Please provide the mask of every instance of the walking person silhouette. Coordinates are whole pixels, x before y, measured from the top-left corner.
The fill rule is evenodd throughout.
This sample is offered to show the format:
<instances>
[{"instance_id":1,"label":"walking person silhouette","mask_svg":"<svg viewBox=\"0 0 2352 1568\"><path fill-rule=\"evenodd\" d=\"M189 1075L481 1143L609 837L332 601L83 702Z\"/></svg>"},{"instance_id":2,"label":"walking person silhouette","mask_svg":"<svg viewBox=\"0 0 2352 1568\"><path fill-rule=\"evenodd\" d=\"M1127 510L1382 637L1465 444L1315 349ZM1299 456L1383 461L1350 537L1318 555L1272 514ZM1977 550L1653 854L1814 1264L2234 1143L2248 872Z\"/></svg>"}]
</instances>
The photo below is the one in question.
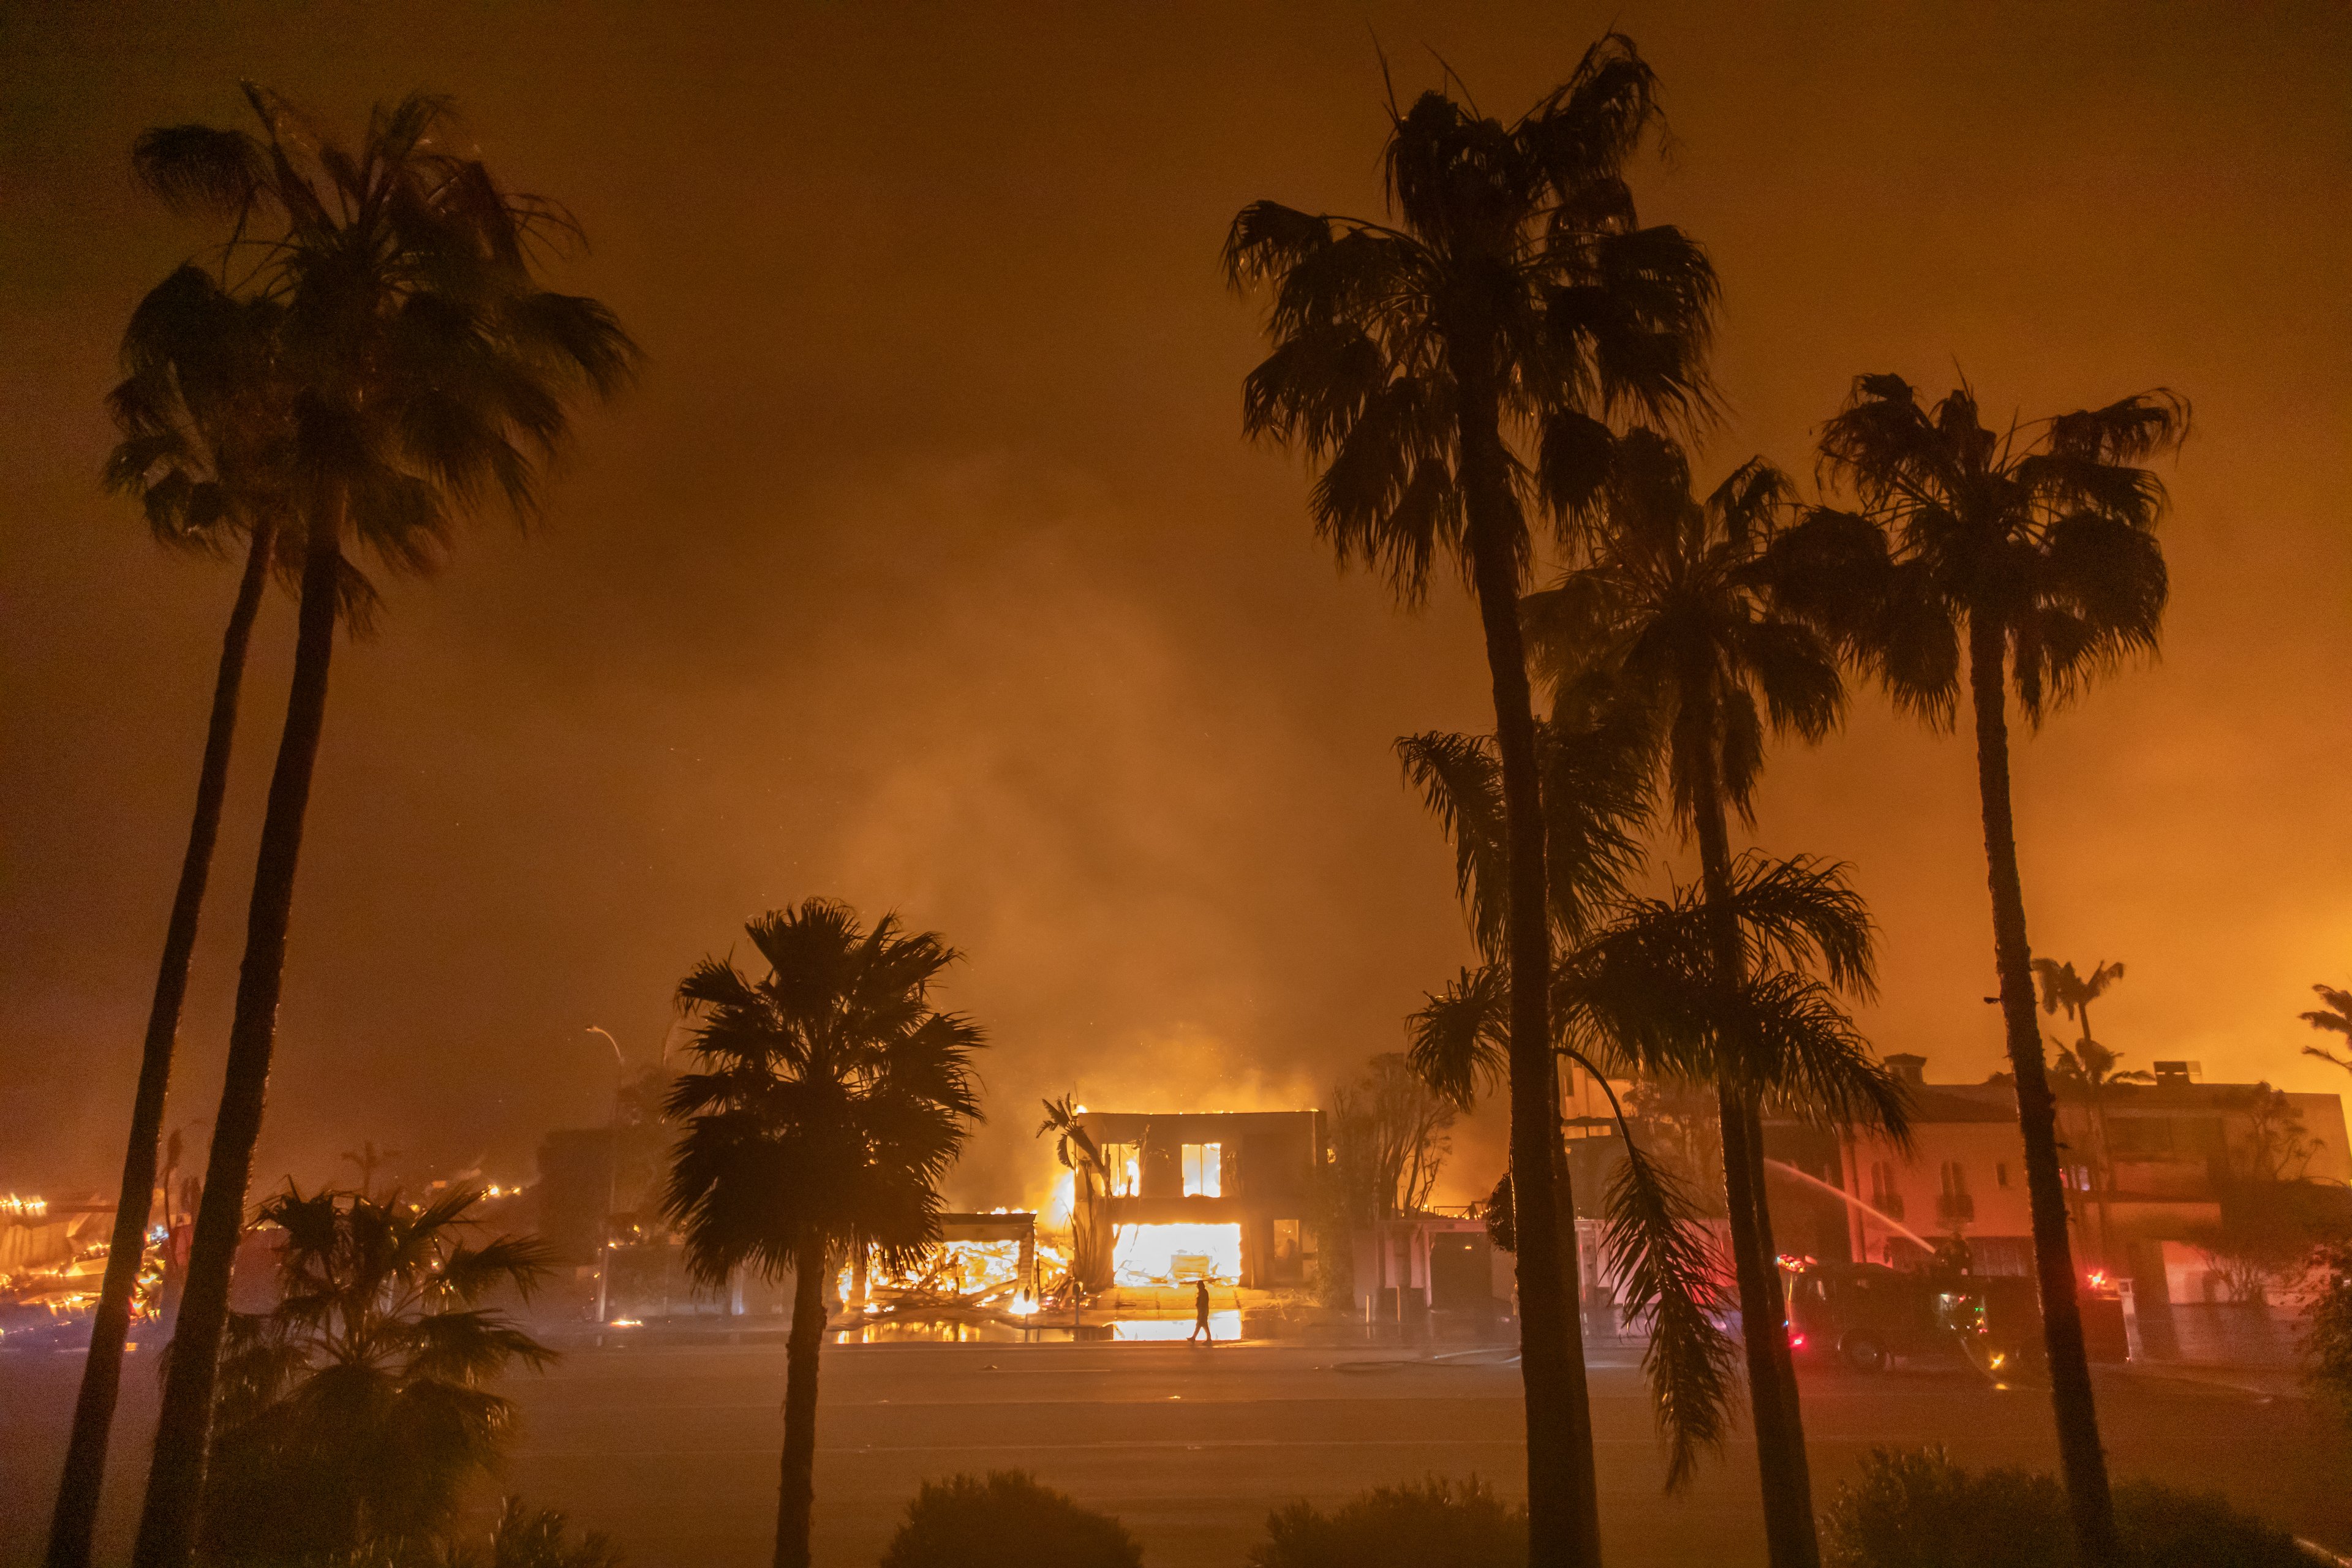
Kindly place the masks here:
<instances>
[{"instance_id":1,"label":"walking person silhouette","mask_svg":"<svg viewBox=\"0 0 2352 1568\"><path fill-rule=\"evenodd\" d=\"M1210 1321L1211 1299L1207 1280L1203 1279L1196 1281L1195 1310L1196 1320L1195 1328L1186 1342L1191 1343L1204 1340L1213 1347L1214 1342Z\"/></svg>"}]
</instances>

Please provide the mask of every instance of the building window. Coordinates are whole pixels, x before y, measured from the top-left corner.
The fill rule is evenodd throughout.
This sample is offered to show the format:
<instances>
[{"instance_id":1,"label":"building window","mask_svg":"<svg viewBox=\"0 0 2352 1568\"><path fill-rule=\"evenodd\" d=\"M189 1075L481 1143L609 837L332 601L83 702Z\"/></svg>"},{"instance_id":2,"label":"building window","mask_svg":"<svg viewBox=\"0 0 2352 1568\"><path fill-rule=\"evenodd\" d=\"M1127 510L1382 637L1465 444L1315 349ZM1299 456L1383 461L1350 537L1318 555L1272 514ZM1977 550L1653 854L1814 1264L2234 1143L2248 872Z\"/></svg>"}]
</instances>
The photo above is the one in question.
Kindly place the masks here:
<instances>
[{"instance_id":1,"label":"building window","mask_svg":"<svg viewBox=\"0 0 2352 1568\"><path fill-rule=\"evenodd\" d=\"M2007 1189L2010 1185L2010 1173L2008 1164L2003 1162L1996 1163L1996 1184L1999 1188Z\"/></svg>"},{"instance_id":2,"label":"building window","mask_svg":"<svg viewBox=\"0 0 2352 1568\"><path fill-rule=\"evenodd\" d=\"M1938 1199L1937 1217L1940 1224L1955 1227L1972 1222L1974 1218L1973 1199L1968 1191L1964 1166L1956 1162L1944 1162L1941 1166L1942 1190Z\"/></svg>"},{"instance_id":3,"label":"building window","mask_svg":"<svg viewBox=\"0 0 2352 1568\"><path fill-rule=\"evenodd\" d=\"M1133 1143L1106 1142L1101 1147L1102 1160L1110 1192L1114 1195L1135 1195L1140 1194L1139 1146Z\"/></svg>"},{"instance_id":4,"label":"building window","mask_svg":"<svg viewBox=\"0 0 2352 1568\"><path fill-rule=\"evenodd\" d=\"M1898 1221L1904 1217L1904 1202L1895 1184L1894 1165L1887 1162L1874 1162L1870 1171L1871 1191L1870 1205L1882 1214Z\"/></svg>"},{"instance_id":5,"label":"building window","mask_svg":"<svg viewBox=\"0 0 2352 1568\"><path fill-rule=\"evenodd\" d=\"M1222 1193L1221 1170L1221 1143L1182 1144L1182 1193L1188 1196L1220 1196Z\"/></svg>"}]
</instances>

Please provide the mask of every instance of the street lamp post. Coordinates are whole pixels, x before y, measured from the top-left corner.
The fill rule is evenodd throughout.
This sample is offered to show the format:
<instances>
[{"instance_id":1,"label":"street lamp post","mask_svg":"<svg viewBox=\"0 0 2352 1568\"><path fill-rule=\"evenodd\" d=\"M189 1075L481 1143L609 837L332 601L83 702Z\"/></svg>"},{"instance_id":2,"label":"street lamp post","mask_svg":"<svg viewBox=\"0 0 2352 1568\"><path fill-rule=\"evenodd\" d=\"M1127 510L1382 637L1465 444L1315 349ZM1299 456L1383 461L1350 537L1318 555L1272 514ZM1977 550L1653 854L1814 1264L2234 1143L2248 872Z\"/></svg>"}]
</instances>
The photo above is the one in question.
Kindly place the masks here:
<instances>
[{"instance_id":1,"label":"street lamp post","mask_svg":"<svg viewBox=\"0 0 2352 1568\"><path fill-rule=\"evenodd\" d=\"M615 1056L616 1070L611 1113L608 1123L607 1168L608 1176L607 1199L599 1225L600 1238L596 1315L600 1334L607 1321L613 1209L616 1201L621 1099L626 1063L616 1039L602 1026L588 1026L586 1032L604 1037Z\"/></svg>"}]
</instances>

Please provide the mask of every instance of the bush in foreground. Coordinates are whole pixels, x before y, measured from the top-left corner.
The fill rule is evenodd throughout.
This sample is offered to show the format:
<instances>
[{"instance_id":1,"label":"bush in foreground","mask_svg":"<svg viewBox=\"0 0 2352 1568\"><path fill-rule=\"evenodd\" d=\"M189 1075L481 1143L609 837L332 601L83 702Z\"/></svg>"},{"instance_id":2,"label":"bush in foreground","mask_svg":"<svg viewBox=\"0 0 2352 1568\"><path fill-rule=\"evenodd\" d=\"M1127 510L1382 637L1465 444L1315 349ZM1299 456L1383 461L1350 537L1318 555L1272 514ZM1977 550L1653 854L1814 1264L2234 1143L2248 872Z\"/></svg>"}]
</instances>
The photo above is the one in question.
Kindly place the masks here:
<instances>
[{"instance_id":1,"label":"bush in foreground","mask_svg":"<svg viewBox=\"0 0 2352 1568\"><path fill-rule=\"evenodd\" d=\"M907 1518L881 1558L881 1568L1140 1568L1140 1547L1117 1519L1085 1508L1066 1494L1040 1484L1028 1471L991 1471L984 1479L962 1473L942 1482L925 1482L908 1508Z\"/></svg>"},{"instance_id":2,"label":"bush in foreground","mask_svg":"<svg viewBox=\"0 0 2352 1568\"><path fill-rule=\"evenodd\" d=\"M446 1554L447 1568L620 1568L622 1560L603 1534L593 1531L579 1539L567 1539L565 1515L556 1510L528 1509L518 1496L505 1498L499 1518L484 1544L453 1544Z\"/></svg>"},{"instance_id":3,"label":"bush in foreground","mask_svg":"<svg viewBox=\"0 0 2352 1568\"><path fill-rule=\"evenodd\" d=\"M1357 1497L1327 1516L1304 1500L1275 1510L1268 1518L1267 1538L1249 1551L1249 1568L1525 1568L1528 1548L1525 1509L1507 1505L1475 1477L1459 1484L1433 1475L1419 1485L1377 1488Z\"/></svg>"},{"instance_id":4,"label":"bush in foreground","mask_svg":"<svg viewBox=\"0 0 2352 1568\"><path fill-rule=\"evenodd\" d=\"M2077 1568L2065 1496L2057 1479L2046 1474L2005 1468L1970 1473L1955 1465L1941 1447L1916 1450L1876 1449L1864 1460L1861 1478L1842 1487L1822 1519L1824 1568L1972 1568L1997 1563L2005 1568ZM2293 1538L2212 1495L2186 1493L2142 1480L2116 1489L2116 1512L2127 1563L2141 1568L2308 1568Z\"/></svg>"}]
</instances>

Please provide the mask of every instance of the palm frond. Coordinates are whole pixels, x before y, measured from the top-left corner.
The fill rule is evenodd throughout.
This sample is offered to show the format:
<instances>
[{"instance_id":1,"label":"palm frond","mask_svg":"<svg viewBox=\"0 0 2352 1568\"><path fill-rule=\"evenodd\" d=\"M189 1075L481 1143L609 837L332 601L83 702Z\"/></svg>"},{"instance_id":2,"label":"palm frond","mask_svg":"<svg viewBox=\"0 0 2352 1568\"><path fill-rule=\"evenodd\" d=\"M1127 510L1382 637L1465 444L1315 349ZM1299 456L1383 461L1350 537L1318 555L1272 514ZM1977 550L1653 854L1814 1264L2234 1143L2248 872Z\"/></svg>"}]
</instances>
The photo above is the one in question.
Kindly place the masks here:
<instances>
[{"instance_id":1,"label":"palm frond","mask_svg":"<svg viewBox=\"0 0 2352 1568\"><path fill-rule=\"evenodd\" d=\"M1399 739L1396 748L1408 784L1416 789L1454 849L1457 895L1466 907L1475 941L1490 962L1498 962L1504 947L1508 881L1506 823L1500 763L1489 738L1433 731Z\"/></svg>"},{"instance_id":2,"label":"palm frond","mask_svg":"<svg viewBox=\"0 0 2352 1568\"><path fill-rule=\"evenodd\" d=\"M1721 1445L1737 1396L1735 1342L1719 1324L1727 1268L1712 1244L1693 1196L1676 1176L1652 1160L1629 1138L1606 1190L1602 1240L1610 1273L1623 1283L1625 1323L1648 1333L1642 1363L1651 1390L1654 1418L1668 1445L1667 1491L1679 1491L1690 1484L1703 1454Z\"/></svg>"},{"instance_id":3,"label":"palm frond","mask_svg":"<svg viewBox=\"0 0 2352 1568\"><path fill-rule=\"evenodd\" d=\"M175 210L241 216L258 200L268 180L268 157L261 146L247 134L192 123L144 131L133 142L132 167L140 183Z\"/></svg>"},{"instance_id":4,"label":"palm frond","mask_svg":"<svg viewBox=\"0 0 2352 1568\"><path fill-rule=\"evenodd\" d=\"M1507 1074L1508 1051L1508 981L1506 970L1492 964L1475 970L1465 968L1438 993L1431 994L1408 1020L1408 1060L1413 1071L1436 1092L1465 1110L1472 1108L1480 1090L1501 1082Z\"/></svg>"},{"instance_id":5,"label":"palm frond","mask_svg":"<svg viewBox=\"0 0 2352 1568\"><path fill-rule=\"evenodd\" d=\"M1742 991L1734 1035L1753 1055L1747 1066L1749 1081L1763 1087L1780 1105L1803 1119L1834 1128L1867 1128L1901 1148L1909 1146L1911 1101L1902 1080L1880 1061L1828 985L1807 976L1786 971L1761 976Z\"/></svg>"}]
</instances>

